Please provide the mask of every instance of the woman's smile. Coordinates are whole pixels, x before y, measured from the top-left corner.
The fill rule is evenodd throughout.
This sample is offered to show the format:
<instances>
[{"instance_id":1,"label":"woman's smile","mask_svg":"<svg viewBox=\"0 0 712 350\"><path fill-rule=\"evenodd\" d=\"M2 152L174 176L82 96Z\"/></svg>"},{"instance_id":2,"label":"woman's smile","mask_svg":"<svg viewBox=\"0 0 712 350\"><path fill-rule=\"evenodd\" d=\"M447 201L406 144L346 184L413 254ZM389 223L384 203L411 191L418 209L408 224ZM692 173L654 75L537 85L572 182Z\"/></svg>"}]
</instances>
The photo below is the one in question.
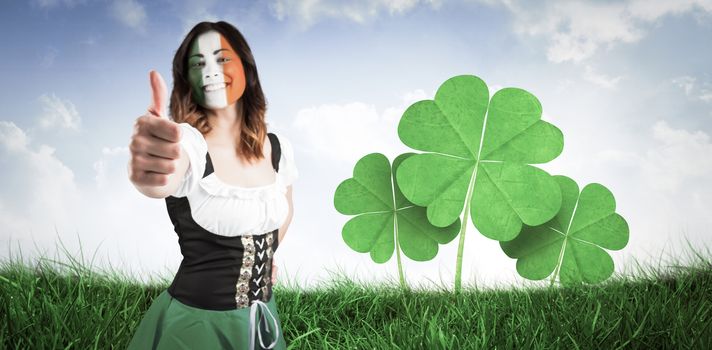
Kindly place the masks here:
<instances>
[{"instance_id":1,"label":"woman's smile","mask_svg":"<svg viewBox=\"0 0 712 350\"><path fill-rule=\"evenodd\" d=\"M231 85L228 83L213 83L204 86L204 91L206 92L210 92L224 89Z\"/></svg>"}]
</instances>

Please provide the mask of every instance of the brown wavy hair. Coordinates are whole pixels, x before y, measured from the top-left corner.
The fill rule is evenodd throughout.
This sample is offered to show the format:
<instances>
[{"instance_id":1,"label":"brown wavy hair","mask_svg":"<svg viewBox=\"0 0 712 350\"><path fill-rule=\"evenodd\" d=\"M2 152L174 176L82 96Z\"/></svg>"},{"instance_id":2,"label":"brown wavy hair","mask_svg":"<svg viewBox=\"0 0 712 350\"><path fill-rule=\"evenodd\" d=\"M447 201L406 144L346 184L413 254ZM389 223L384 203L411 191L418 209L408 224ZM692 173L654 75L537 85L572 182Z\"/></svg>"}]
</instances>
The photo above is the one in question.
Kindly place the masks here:
<instances>
[{"instance_id":1,"label":"brown wavy hair","mask_svg":"<svg viewBox=\"0 0 712 350\"><path fill-rule=\"evenodd\" d=\"M267 132L267 127L265 119L266 107L266 101L260 83L256 66L252 52L244 37L236 27L224 21L214 22L203 21L199 23L192 28L183 40L176 52L173 61L173 88L170 99L169 110L173 121L177 123L185 122L196 128L204 135L211 130L205 108L194 102L191 88L188 78L188 56L193 40L202 33L215 29L225 37L240 58L243 66L246 80L246 86L244 92L235 105L241 122L240 142L237 148L237 154L251 164L253 160L263 159L263 145Z\"/></svg>"}]
</instances>

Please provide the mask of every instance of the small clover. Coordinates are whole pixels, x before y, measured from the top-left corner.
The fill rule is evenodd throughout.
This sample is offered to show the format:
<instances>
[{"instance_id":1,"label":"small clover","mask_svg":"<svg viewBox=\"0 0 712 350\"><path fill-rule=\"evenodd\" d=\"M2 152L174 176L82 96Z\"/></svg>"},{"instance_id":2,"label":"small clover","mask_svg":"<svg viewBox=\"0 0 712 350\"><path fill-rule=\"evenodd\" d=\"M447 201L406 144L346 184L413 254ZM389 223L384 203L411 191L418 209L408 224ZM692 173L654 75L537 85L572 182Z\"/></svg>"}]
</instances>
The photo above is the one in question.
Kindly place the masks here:
<instances>
[{"instance_id":1,"label":"small clover","mask_svg":"<svg viewBox=\"0 0 712 350\"><path fill-rule=\"evenodd\" d=\"M541 280L552 274L552 283L558 274L561 284L569 285L583 282L591 284L600 282L608 278L614 272L614 264L612 259L604 249L619 250L627 245L629 238L629 227L624 218L615 212L615 200L613 195L605 186L595 183L587 184L580 193L575 181L565 176L557 175L555 179L561 188L563 198L561 209L553 219L541 225L531 227L527 225L514 240L500 243L502 249L509 257L517 259L516 269L521 276L533 280Z\"/></svg>"},{"instance_id":2,"label":"small clover","mask_svg":"<svg viewBox=\"0 0 712 350\"><path fill-rule=\"evenodd\" d=\"M338 185L334 197L334 207L341 213L347 215L357 215L346 223L342 231L342 236L347 245L355 251L363 253L369 252L373 262L384 263L390 259L398 241L398 246L411 260L426 261L435 257L438 251L438 245L450 242L457 234L460 227L459 220L446 227L436 227L429 223L425 215L425 208L417 206L406 199L395 184L395 176L402 161L413 155L412 153L400 154L393 162L394 173L387 157L379 153L372 153L361 158L355 165L352 178L345 180Z\"/></svg>"}]
</instances>

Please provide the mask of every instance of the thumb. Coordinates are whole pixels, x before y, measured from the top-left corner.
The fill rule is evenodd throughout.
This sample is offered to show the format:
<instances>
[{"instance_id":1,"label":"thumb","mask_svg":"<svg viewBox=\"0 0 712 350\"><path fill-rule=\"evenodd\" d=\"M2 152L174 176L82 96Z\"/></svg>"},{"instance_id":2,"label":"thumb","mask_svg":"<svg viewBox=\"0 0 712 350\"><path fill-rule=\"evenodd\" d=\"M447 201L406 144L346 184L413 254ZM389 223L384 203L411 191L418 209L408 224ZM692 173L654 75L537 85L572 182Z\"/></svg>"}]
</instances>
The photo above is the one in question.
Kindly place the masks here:
<instances>
[{"instance_id":1,"label":"thumb","mask_svg":"<svg viewBox=\"0 0 712 350\"><path fill-rule=\"evenodd\" d=\"M167 90L165 82L160 74L156 70L151 70L149 73L150 82L152 93L152 97L151 104L148 109L149 112L157 116L161 117L165 117L165 102L167 99Z\"/></svg>"}]
</instances>

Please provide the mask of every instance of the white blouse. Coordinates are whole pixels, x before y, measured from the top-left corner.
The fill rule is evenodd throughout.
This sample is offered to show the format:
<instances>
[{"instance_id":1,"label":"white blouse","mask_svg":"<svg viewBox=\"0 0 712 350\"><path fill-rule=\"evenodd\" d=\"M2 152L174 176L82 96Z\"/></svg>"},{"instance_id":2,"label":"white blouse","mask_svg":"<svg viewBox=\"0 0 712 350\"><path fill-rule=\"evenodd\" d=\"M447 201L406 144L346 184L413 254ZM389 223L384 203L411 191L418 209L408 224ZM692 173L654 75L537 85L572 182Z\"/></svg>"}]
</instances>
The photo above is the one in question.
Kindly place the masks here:
<instances>
[{"instance_id":1,"label":"white blouse","mask_svg":"<svg viewBox=\"0 0 712 350\"><path fill-rule=\"evenodd\" d=\"M276 181L269 185L253 187L243 187L226 184L219 179L214 171L202 179L206 165L207 143L201 132L187 123L179 123L183 133L180 144L188 155L190 164L183 180L173 196L188 198L193 219L202 227L215 234L225 236L238 236L248 234L261 234L281 227L290 212L286 195L287 187L298 178L298 173L294 160L294 155L291 143L284 135L273 132L278 138L281 146L281 156L279 162L279 170L276 175Z\"/></svg>"}]
</instances>

